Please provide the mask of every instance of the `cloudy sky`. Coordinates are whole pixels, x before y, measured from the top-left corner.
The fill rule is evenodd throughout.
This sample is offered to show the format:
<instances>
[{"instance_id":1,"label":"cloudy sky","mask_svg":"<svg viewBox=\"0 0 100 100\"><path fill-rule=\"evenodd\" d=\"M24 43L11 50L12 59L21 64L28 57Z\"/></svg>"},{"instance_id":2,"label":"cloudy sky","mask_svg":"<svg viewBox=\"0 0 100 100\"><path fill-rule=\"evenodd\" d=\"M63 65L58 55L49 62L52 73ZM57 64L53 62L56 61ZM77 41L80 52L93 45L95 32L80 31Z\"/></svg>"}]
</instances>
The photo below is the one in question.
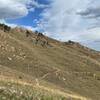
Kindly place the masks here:
<instances>
[{"instance_id":1,"label":"cloudy sky","mask_svg":"<svg viewBox=\"0 0 100 100\"><path fill-rule=\"evenodd\" d=\"M14 26L19 25L33 30L37 30L41 31L45 33L49 36L55 38L59 40L65 41L70 40L78 41L85 45L95 49L98 50L100 50L100 0L0 0L0 21L1 23L5 23L9 25Z\"/></svg>"}]
</instances>

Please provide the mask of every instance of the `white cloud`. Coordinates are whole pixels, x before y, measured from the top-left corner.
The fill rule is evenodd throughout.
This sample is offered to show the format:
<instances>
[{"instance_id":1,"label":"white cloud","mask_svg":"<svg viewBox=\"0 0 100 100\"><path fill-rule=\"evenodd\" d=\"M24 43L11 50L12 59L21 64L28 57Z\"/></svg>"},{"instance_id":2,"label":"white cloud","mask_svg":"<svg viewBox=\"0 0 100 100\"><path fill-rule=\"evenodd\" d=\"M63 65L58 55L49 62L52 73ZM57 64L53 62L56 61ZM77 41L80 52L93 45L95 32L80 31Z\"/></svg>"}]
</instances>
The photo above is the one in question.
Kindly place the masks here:
<instances>
[{"instance_id":1,"label":"white cloud","mask_svg":"<svg viewBox=\"0 0 100 100\"><path fill-rule=\"evenodd\" d=\"M41 4L40 4L34 0L0 0L0 19L13 18L17 18L22 17L27 15L29 11L34 11L35 7L39 7L37 8L41 7L42 8L46 6Z\"/></svg>"},{"instance_id":2,"label":"white cloud","mask_svg":"<svg viewBox=\"0 0 100 100\"><path fill-rule=\"evenodd\" d=\"M45 9L43 13L41 14L42 18L38 23L39 23L38 26L40 29L40 30L44 30L50 36L59 39L66 40L73 39L71 40L84 41L91 40L93 41L97 39L100 39L100 28L92 29L90 28L94 28L97 23L100 27L100 18L96 19L98 18L94 18L97 16L99 17L100 13L99 12L100 5L100 1L96 0L95 1L93 0L51 0L51 3L49 8ZM93 18L87 18L82 16L83 12L81 11L84 11L84 14L89 12L88 17L89 16L93 16L95 17ZM82 14L77 14L80 12ZM89 8L89 11L88 10Z\"/></svg>"},{"instance_id":3,"label":"white cloud","mask_svg":"<svg viewBox=\"0 0 100 100\"><path fill-rule=\"evenodd\" d=\"M92 0L94 1L90 0L91 1L89 5L84 9L81 10L77 13L84 17L91 18L99 18L100 16L100 1L98 0Z\"/></svg>"},{"instance_id":4,"label":"white cloud","mask_svg":"<svg viewBox=\"0 0 100 100\"><path fill-rule=\"evenodd\" d=\"M20 0L0 0L0 19L11 18L15 18L24 16L28 14L28 10L26 6L26 0L23 0L23 2Z\"/></svg>"},{"instance_id":5,"label":"white cloud","mask_svg":"<svg viewBox=\"0 0 100 100\"><path fill-rule=\"evenodd\" d=\"M38 29L31 26L26 26L22 25L21 27L22 27L29 30L34 31L38 30Z\"/></svg>"}]
</instances>

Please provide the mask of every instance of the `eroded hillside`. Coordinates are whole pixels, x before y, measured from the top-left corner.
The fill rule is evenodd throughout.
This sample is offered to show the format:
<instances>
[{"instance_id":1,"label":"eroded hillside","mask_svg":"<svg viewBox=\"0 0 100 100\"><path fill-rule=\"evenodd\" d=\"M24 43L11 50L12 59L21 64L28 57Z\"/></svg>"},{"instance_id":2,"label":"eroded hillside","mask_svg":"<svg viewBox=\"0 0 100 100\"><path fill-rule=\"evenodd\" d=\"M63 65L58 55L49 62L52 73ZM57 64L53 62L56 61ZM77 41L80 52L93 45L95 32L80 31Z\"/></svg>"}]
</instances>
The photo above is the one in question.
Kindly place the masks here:
<instances>
[{"instance_id":1,"label":"eroded hillside","mask_svg":"<svg viewBox=\"0 0 100 100\"><path fill-rule=\"evenodd\" d=\"M27 83L28 85L31 84L31 86L35 84L38 86L40 86L45 89L44 90L49 88L51 94L54 89L56 93L62 92L59 94L62 95L68 99L69 100L68 98L73 98L72 100L76 99L87 100L91 99L92 100L99 100L100 98L100 53L98 52L83 46L78 43L71 41L65 42L61 42L50 38L38 32L32 32L32 31L17 27L12 29L8 27L4 27L4 25L1 25L0 32L0 76L5 77L10 80L13 79L17 81L23 81ZM62 100L66 100L64 97ZM55 100L57 99L52 99Z\"/></svg>"}]
</instances>

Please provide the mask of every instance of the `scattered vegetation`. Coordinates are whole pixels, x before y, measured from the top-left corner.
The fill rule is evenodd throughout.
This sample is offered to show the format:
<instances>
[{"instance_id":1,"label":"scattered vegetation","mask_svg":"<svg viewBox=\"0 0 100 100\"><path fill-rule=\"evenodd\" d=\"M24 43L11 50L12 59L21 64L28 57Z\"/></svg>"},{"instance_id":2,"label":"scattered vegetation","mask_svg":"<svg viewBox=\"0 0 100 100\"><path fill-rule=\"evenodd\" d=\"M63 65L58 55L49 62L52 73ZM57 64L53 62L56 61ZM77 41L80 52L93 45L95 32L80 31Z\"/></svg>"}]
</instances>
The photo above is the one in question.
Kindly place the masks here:
<instances>
[{"instance_id":1,"label":"scattered vegetation","mask_svg":"<svg viewBox=\"0 0 100 100\"><path fill-rule=\"evenodd\" d=\"M46 36L39 32L32 32L32 31L20 28L16 28L10 29L10 31L4 31L4 25L0 25L0 76L5 76L9 77L9 79L13 77L15 79L23 80L27 82L35 81L35 79L39 79L39 84L41 84L45 87L47 86L53 89L55 88L66 93L72 94L75 95L80 95L87 98L92 98L92 100L99 100L100 98L100 52L90 49L78 43L73 41L63 42L52 39ZM20 97L21 99L24 98L27 100L27 96L25 96L29 93L30 94L35 92L36 93L31 95L37 95L37 98L40 97L45 100L52 99L53 97L53 100L61 100L63 98L58 99L59 96L55 96L54 94L43 91L38 90L38 96L37 93L33 89L26 87L26 88L21 85L18 91L22 88L23 94L25 90L26 91L24 97ZM8 92L11 87L6 91L5 91L1 89L0 92L2 93L3 97L9 98L7 97L9 96L13 97L13 95L19 100L17 97L19 95L15 94L11 94ZM15 88L14 86L15 90L17 90L16 86ZM32 100L31 97L30 95L30 100ZM5 28L5 30L9 30L8 29ZM32 91L31 93L28 91ZM13 99L11 100L15 100L17 99ZM4 87L6 87L5 84ZM1 81L0 84L2 83ZM40 100L42 99L37 99Z\"/></svg>"},{"instance_id":2,"label":"scattered vegetation","mask_svg":"<svg viewBox=\"0 0 100 100\"><path fill-rule=\"evenodd\" d=\"M25 85L26 86L22 85L9 82L5 83L7 82L0 81L0 100L66 100L66 98L59 95L55 95L46 91L40 89L36 87L33 88L33 87Z\"/></svg>"}]
</instances>

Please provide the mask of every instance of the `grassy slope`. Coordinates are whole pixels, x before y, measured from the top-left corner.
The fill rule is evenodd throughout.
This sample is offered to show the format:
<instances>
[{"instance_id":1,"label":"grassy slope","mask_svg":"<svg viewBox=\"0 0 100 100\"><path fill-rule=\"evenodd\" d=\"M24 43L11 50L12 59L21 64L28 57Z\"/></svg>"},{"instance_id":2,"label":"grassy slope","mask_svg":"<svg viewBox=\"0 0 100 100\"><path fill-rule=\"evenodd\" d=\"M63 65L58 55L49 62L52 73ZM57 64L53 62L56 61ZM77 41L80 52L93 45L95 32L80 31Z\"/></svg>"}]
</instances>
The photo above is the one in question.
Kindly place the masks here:
<instances>
[{"instance_id":1,"label":"grassy slope","mask_svg":"<svg viewBox=\"0 0 100 100\"><path fill-rule=\"evenodd\" d=\"M24 31L22 32L13 31L9 33L5 33L1 31L0 32L0 63L1 67L0 72L4 72L5 71L4 75L9 76L7 75L5 70L15 71L14 73L8 72L10 77L14 76L16 79L20 78L26 81L33 81L37 79L39 83L43 85L44 86L49 86L49 87L58 89L66 93L74 94L78 94L88 98L91 98L96 100L100 99L100 93L99 95L100 89L100 64L99 60L100 56L99 53L97 53L90 51L85 48L80 47L82 46L71 45L67 45L63 43L50 39L48 39L49 42L51 46L45 47L40 46L42 45L38 45L34 44L35 35L32 35L33 39L31 39L25 35ZM2 69L2 68L2 66L8 66L3 68L5 68L6 69Z\"/></svg>"},{"instance_id":2,"label":"grassy slope","mask_svg":"<svg viewBox=\"0 0 100 100\"><path fill-rule=\"evenodd\" d=\"M5 81L7 82L3 81L0 81L0 100L66 100L66 98L61 95L55 94L53 94L53 93L37 87L33 87L29 85L25 85L17 83L11 82L7 81L9 82Z\"/></svg>"}]
</instances>

